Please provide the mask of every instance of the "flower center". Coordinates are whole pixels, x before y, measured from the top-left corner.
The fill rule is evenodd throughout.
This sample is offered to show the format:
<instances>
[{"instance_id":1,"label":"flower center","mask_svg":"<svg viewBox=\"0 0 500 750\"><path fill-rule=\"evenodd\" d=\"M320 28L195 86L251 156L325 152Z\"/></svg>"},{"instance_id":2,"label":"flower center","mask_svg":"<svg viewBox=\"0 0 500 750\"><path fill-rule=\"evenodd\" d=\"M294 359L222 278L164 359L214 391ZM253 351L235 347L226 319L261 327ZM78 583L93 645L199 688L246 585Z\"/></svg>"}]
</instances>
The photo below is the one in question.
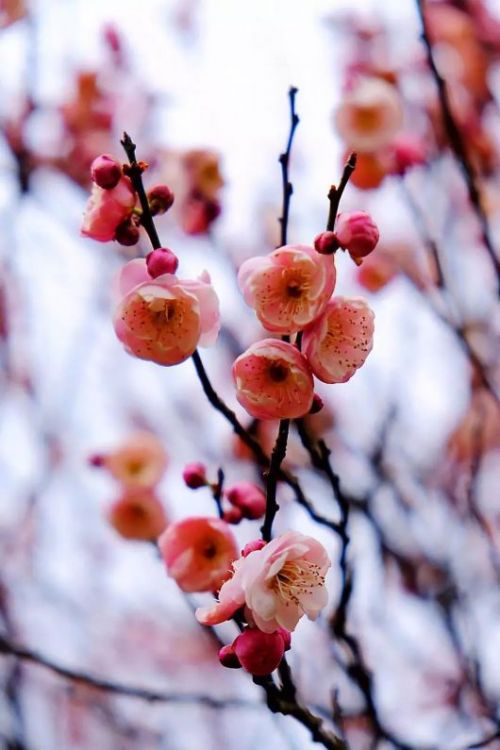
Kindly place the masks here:
<instances>
[{"instance_id":1,"label":"flower center","mask_svg":"<svg viewBox=\"0 0 500 750\"><path fill-rule=\"evenodd\" d=\"M380 115L377 109L371 106L367 106L363 107L357 107L355 114L355 127L363 131L371 131L380 126Z\"/></svg>"},{"instance_id":2,"label":"flower center","mask_svg":"<svg viewBox=\"0 0 500 750\"><path fill-rule=\"evenodd\" d=\"M289 371L287 367L281 363L277 362L274 362L269 365L268 373L269 372L270 379L277 383L283 382L287 379Z\"/></svg>"},{"instance_id":3,"label":"flower center","mask_svg":"<svg viewBox=\"0 0 500 750\"><path fill-rule=\"evenodd\" d=\"M132 476L136 476L142 472L143 468L143 462L137 459L128 461L127 467L128 473Z\"/></svg>"},{"instance_id":4,"label":"flower center","mask_svg":"<svg viewBox=\"0 0 500 750\"><path fill-rule=\"evenodd\" d=\"M202 555L207 559L213 559L217 554L217 549L216 545L212 542L208 542L204 547L202 551Z\"/></svg>"},{"instance_id":5,"label":"flower center","mask_svg":"<svg viewBox=\"0 0 500 750\"><path fill-rule=\"evenodd\" d=\"M289 297L296 299L300 298L302 295L302 289L301 284L297 281L290 281L287 286L287 293Z\"/></svg>"},{"instance_id":6,"label":"flower center","mask_svg":"<svg viewBox=\"0 0 500 750\"><path fill-rule=\"evenodd\" d=\"M307 560L299 559L300 560L287 561L273 579L271 586L281 599L286 602L292 602L299 605L301 597L305 595L311 594L316 587L324 585L325 578L321 573L320 566Z\"/></svg>"}]
</instances>

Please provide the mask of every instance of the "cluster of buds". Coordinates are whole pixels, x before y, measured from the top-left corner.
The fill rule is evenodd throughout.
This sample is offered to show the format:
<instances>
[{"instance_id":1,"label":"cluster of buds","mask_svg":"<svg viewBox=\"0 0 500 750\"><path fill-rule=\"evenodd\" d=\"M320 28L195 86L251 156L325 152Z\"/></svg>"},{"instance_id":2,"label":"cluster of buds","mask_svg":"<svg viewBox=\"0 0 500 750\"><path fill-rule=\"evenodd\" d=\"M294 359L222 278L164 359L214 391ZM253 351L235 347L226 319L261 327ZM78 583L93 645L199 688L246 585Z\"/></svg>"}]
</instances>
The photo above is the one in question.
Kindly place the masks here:
<instances>
[{"instance_id":1,"label":"cluster of buds","mask_svg":"<svg viewBox=\"0 0 500 750\"><path fill-rule=\"evenodd\" d=\"M266 508L266 496L262 489L254 483L246 481L241 481L223 490L222 498L223 518L227 523L238 524L242 519L257 520L264 516ZM218 483L208 481L205 464L198 462L194 462L185 466L183 473L184 483L191 489L198 489L202 487L210 487L213 493L219 492Z\"/></svg>"},{"instance_id":2,"label":"cluster of buds","mask_svg":"<svg viewBox=\"0 0 500 750\"><path fill-rule=\"evenodd\" d=\"M90 465L106 469L119 484L120 490L118 497L108 508L107 517L113 528L124 538L134 540L153 541L162 533L167 524L167 518L156 488L162 478L167 466L167 455L160 440L150 432L138 432L133 434L120 446L111 452L96 454L89 458Z\"/></svg>"},{"instance_id":3,"label":"cluster of buds","mask_svg":"<svg viewBox=\"0 0 500 750\"><path fill-rule=\"evenodd\" d=\"M138 198L129 175L129 167L121 165L118 161L108 154L101 154L91 163L91 174L93 185L92 193L87 205L81 230L82 235L101 242L117 241L120 245L131 246L137 244L140 238L141 209L137 207ZM148 192L149 207L153 214L165 213L174 203L174 195L167 185L157 185ZM141 162L140 169L145 170L148 166Z\"/></svg>"}]
</instances>

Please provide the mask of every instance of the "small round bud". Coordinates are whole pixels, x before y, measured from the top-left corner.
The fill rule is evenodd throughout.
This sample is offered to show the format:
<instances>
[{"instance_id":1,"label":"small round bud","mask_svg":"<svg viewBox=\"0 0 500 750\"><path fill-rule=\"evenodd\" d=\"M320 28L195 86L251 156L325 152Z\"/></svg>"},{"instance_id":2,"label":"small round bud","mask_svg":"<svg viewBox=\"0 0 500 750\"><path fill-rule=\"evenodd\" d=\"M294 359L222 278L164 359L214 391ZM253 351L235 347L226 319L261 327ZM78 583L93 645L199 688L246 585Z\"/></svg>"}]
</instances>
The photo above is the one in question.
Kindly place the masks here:
<instances>
[{"instance_id":1,"label":"small round bud","mask_svg":"<svg viewBox=\"0 0 500 750\"><path fill-rule=\"evenodd\" d=\"M223 515L223 519L226 523L235 525L239 523L243 518L243 512L238 507L232 507L224 511Z\"/></svg>"},{"instance_id":2,"label":"small round bud","mask_svg":"<svg viewBox=\"0 0 500 750\"><path fill-rule=\"evenodd\" d=\"M147 195L150 209L153 216L167 212L170 209L174 202L174 194L170 188L166 185L157 185L150 190Z\"/></svg>"},{"instance_id":3,"label":"small round bud","mask_svg":"<svg viewBox=\"0 0 500 750\"><path fill-rule=\"evenodd\" d=\"M392 145L394 164L392 171L395 174L404 175L407 170L415 166L421 165L426 162L426 152L423 142L409 135L403 135L396 138Z\"/></svg>"},{"instance_id":4,"label":"small round bud","mask_svg":"<svg viewBox=\"0 0 500 750\"><path fill-rule=\"evenodd\" d=\"M88 457L88 464L94 467L99 468L103 466L105 461L105 457L101 454L94 454Z\"/></svg>"},{"instance_id":5,"label":"small round bud","mask_svg":"<svg viewBox=\"0 0 500 750\"><path fill-rule=\"evenodd\" d=\"M249 482L239 482L239 483L225 490L225 497L232 505L239 509L246 518L254 520L261 518L264 514L266 509L266 497L263 491L256 484Z\"/></svg>"},{"instance_id":6,"label":"small round bud","mask_svg":"<svg viewBox=\"0 0 500 750\"><path fill-rule=\"evenodd\" d=\"M139 241L140 235L139 227L129 218L118 225L115 231L114 239L120 244L124 246L133 246Z\"/></svg>"},{"instance_id":7,"label":"small round bud","mask_svg":"<svg viewBox=\"0 0 500 750\"><path fill-rule=\"evenodd\" d=\"M313 397L313 400L312 405L310 409L309 414L313 415L321 411L324 405L324 403L322 399L319 395L315 393Z\"/></svg>"},{"instance_id":8,"label":"small round bud","mask_svg":"<svg viewBox=\"0 0 500 750\"><path fill-rule=\"evenodd\" d=\"M240 662L231 645L226 645L221 648L218 653L218 657L221 664L228 668L234 669L241 668Z\"/></svg>"},{"instance_id":9,"label":"small round bud","mask_svg":"<svg viewBox=\"0 0 500 750\"><path fill-rule=\"evenodd\" d=\"M207 485L206 468L202 462L194 462L185 466L182 475L186 486L194 490Z\"/></svg>"},{"instance_id":10,"label":"small round bud","mask_svg":"<svg viewBox=\"0 0 500 750\"><path fill-rule=\"evenodd\" d=\"M259 550L266 546L266 542L262 539L258 539L247 543L241 552L242 557L246 557L252 552Z\"/></svg>"},{"instance_id":11,"label":"small round bud","mask_svg":"<svg viewBox=\"0 0 500 750\"><path fill-rule=\"evenodd\" d=\"M291 643L292 637L290 631L289 631L282 627L279 627L277 631L276 632L282 637L284 644L285 651L287 651L291 649Z\"/></svg>"},{"instance_id":12,"label":"small round bud","mask_svg":"<svg viewBox=\"0 0 500 750\"><path fill-rule=\"evenodd\" d=\"M252 628L246 630L236 638L232 645L233 650L244 670L255 676L264 676L272 673L279 665L283 657L285 649L284 639L281 634L277 632L271 633L265 633L257 629Z\"/></svg>"},{"instance_id":13,"label":"small round bud","mask_svg":"<svg viewBox=\"0 0 500 750\"><path fill-rule=\"evenodd\" d=\"M112 189L118 184L122 175L122 166L113 157L103 154L95 158L91 165L91 176L94 183L100 187L107 190Z\"/></svg>"},{"instance_id":14,"label":"small round bud","mask_svg":"<svg viewBox=\"0 0 500 750\"><path fill-rule=\"evenodd\" d=\"M146 257L146 263L149 274L153 279L164 274L173 274L176 272L179 262L177 257L169 248L158 248L150 252Z\"/></svg>"},{"instance_id":15,"label":"small round bud","mask_svg":"<svg viewBox=\"0 0 500 750\"><path fill-rule=\"evenodd\" d=\"M336 236L339 243L342 248L346 249L354 260L365 257L373 251L377 244L379 239L379 231L377 226L369 214L362 211L348 213L342 213L338 215L335 231Z\"/></svg>"},{"instance_id":16,"label":"small round bud","mask_svg":"<svg viewBox=\"0 0 500 750\"><path fill-rule=\"evenodd\" d=\"M339 243L336 236L334 232L330 231L326 231L317 235L314 240L314 248L318 253L327 255L332 254L339 248Z\"/></svg>"}]
</instances>

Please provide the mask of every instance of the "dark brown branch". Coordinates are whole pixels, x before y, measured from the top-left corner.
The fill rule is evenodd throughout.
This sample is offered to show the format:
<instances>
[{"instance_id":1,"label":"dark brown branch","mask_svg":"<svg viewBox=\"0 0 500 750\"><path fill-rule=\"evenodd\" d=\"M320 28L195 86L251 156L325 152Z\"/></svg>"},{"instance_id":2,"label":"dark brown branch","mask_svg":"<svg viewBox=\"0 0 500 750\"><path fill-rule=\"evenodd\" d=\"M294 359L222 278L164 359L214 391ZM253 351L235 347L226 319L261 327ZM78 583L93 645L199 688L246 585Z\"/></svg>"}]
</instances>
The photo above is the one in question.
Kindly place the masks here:
<instances>
[{"instance_id":1,"label":"dark brown branch","mask_svg":"<svg viewBox=\"0 0 500 750\"><path fill-rule=\"evenodd\" d=\"M280 420L278 435L272 454L270 464L267 480L266 505L266 510L264 522L261 528L262 538L266 541L270 541L272 533L272 524L279 507L276 500L277 484L279 478L281 465L286 455L287 442L289 431L290 419Z\"/></svg>"},{"instance_id":2,"label":"dark brown branch","mask_svg":"<svg viewBox=\"0 0 500 750\"><path fill-rule=\"evenodd\" d=\"M499 286L500 286L500 264L495 251L491 237L487 219L483 206L473 166L469 158L462 134L454 117L446 84L437 67L435 60L424 10L424 0L415 0L422 27L422 39L425 46L428 64L436 84L443 122L450 145L461 168L467 188L469 199L480 225L482 240L494 266Z\"/></svg>"},{"instance_id":3,"label":"dark brown branch","mask_svg":"<svg viewBox=\"0 0 500 750\"><path fill-rule=\"evenodd\" d=\"M152 245L154 249L160 248L161 244L153 219L144 187L142 179L142 174L145 168L139 164L136 159L136 145L125 131L121 140L121 144L124 149L130 164L127 173L131 180L133 186L138 195L142 210L141 223L147 233Z\"/></svg>"},{"instance_id":4,"label":"dark brown branch","mask_svg":"<svg viewBox=\"0 0 500 750\"><path fill-rule=\"evenodd\" d=\"M324 728L322 719L312 713L306 708L300 705L295 699L288 696L284 690L280 690L274 683L270 677L254 677L253 682L265 690L267 699L267 704L271 712L292 716L310 731L313 741L323 745L328 750L348 750L348 747L341 738Z\"/></svg>"},{"instance_id":5,"label":"dark brown branch","mask_svg":"<svg viewBox=\"0 0 500 750\"><path fill-rule=\"evenodd\" d=\"M281 166L283 191L282 215L279 219L281 229L280 246L286 245L290 203L293 192L293 186L289 179L289 164L292 144L295 131L299 122L299 118L295 110L295 100L298 89L292 86L288 92L290 107L291 124L286 148L279 158L279 162Z\"/></svg>"},{"instance_id":6,"label":"dark brown branch","mask_svg":"<svg viewBox=\"0 0 500 750\"><path fill-rule=\"evenodd\" d=\"M467 750L474 750L478 748L483 748L495 741L495 740L500 739L500 729L495 732L491 734L479 741L475 743L471 744L467 746Z\"/></svg>"},{"instance_id":7,"label":"dark brown branch","mask_svg":"<svg viewBox=\"0 0 500 750\"><path fill-rule=\"evenodd\" d=\"M223 709L229 707L238 707L254 709L259 708L261 704L236 698L218 699L203 693L183 693L165 692L127 685L101 678L87 672L73 670L58 664L50 659L35 651L14 644L4 636L0 634L0 654L9 655L21 660L35 664L75 683L79 683L100 690L122 696L144 700L148 702L183 703L197 703L213 709Z\"/></svg>"},{"instance_id":8,"label":"dark brown branch","mask_svg":"<svg viewBox=\"0 0 500 750\"><path fill-rule=\"evenodd\" d=\"M330 203L327 224L327 231L333 231L340 203L343 193L356 166L357 155L354 151L349 156L344 168L338 187L332 185L328 194L328 199Z\"/></svg>"}]
</instances>

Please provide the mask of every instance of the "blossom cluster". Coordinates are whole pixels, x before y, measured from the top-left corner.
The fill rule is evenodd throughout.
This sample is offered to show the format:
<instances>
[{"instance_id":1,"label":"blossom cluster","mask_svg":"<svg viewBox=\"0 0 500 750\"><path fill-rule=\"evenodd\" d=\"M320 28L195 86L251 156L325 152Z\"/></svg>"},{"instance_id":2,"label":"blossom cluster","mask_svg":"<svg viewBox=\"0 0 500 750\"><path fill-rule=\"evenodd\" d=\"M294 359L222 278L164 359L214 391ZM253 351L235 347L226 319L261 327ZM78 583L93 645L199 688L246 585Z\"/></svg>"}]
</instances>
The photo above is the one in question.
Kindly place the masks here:
<instances>
[{"instance_id":1,"label":"blossom cluster","mask_svg":"<svg viewBox=\"0 0 500 750\"><path fill-rule=\"evenodd\" d=\"M221 482L209 482L204 464L195 461L184 468L183 479L190 489L209 487L217 503L220 517L191 516L169 524L153 490L166 467L166 456L144 435L113 453L94 457L92 463L105 467L125 488L107 516L122 537L156 541L169 575L184 592L210 592L218 597L214 605L197 609L197 620L211 626L236 617L244 631L218 654L224 666L241 667L259 677L276 669L290 643L290 635L303 615L314 621L327 602L325 577L331 563L325 548L316 540L293 530L272 539L256 539L240 550L231 525L267 517L268 499L260 486L244 480L224 489ZM373 343L374 315L365 300L334 295L336 280L335 252L343 249L358 266L374 250L380 235L371 216L359 211L339 214L333 228L319 234L311 245L285 244L265 255L252 257L241 263L237 280L244 299L253 311L268 336L255 342L233 362L232 371L237 401L257 420L288 420L302 417L321 408L321 400L315 393L315 378L325 383L346 383L364 363ZM142 189L143 162L124 165L105 153L94 160L91 169L93 187L83 220L82 235L98 241L134 245L140 242L142 226L153 241L154 250L125 264L115 277L113 288L113 323L116 336L130 355L164 366L174 366L197 354L197 348L214 344L220 328L219 301L206 270L196 280L177 276L179 261L172 249L161 247L150 227L155 215L171 210L175 196L167 185L156 185L146 193ZM209 168L206 179L216 189L219 185L217 173Z\"/></svg>"}]
</instances>

